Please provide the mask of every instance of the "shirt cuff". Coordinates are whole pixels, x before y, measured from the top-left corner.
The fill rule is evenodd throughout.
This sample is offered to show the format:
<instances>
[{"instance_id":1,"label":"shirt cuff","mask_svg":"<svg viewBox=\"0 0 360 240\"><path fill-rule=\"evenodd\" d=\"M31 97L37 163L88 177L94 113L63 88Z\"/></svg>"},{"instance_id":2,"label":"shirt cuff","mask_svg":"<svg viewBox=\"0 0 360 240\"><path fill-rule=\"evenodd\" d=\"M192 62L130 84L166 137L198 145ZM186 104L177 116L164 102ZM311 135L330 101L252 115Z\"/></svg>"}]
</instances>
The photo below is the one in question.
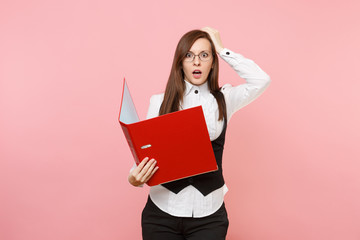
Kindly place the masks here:
<instances>
[{"instance_id":1,"label":"shirt cuff","mask_svg":"<svg viewBox=\"0 0 360 240\"><path fill-rule=\"evenodd\" d=\"M232 57L234 54L235 53L230 50L226 48L223 48L221 52L218 54L222 57Z\"/></svg>"},{"instance_id":2,"label":"shirt cuff","mask_svg":"<svg viewBox=\"0 0 360 240\"><path fill-rule=\"evenodd\" d=\"M234 69L237 69L239 65L240 64L245 61L246 61L246 58L242 55L238 53L236 53L226 48L225 48L220 52L219 56L226 62Z\"/></svg>"},{"instance_id":3,"label":"shirt cuff","mask_svg":"<svg viewBox=\"0 0 360 240\"><path fill-rule=\"evenodd\" d=\"M223 48L223 49L219 54L220 57L226 61L231 61L233 59L237 59L239 61L240 59L244 59L244 56L240 55L242 54L236 53L226 48Z\"/></svg>"}]
</instances>

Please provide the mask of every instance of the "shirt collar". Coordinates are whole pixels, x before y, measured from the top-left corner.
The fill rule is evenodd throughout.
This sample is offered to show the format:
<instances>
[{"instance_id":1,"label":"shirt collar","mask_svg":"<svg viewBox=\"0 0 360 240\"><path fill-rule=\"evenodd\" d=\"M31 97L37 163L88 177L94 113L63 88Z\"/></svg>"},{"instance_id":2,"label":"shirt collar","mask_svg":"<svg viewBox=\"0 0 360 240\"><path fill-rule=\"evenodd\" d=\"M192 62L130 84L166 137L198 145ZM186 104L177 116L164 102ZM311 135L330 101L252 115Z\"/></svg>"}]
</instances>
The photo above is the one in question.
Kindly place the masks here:
<instances>
[{"instance_id":1,"label":"shirt collar","mask_svg":"<svg viewBox=\"0 0 360 240\"><path fill-rule=\"evenodd\" d=\"M192 90L197 90L202 94L210 93L210 90L209 90L207 81L200 85L194 85L189 82L186 80L184 80L186 87L184 96L188 95Z\"/></svg>"}]
</instances>

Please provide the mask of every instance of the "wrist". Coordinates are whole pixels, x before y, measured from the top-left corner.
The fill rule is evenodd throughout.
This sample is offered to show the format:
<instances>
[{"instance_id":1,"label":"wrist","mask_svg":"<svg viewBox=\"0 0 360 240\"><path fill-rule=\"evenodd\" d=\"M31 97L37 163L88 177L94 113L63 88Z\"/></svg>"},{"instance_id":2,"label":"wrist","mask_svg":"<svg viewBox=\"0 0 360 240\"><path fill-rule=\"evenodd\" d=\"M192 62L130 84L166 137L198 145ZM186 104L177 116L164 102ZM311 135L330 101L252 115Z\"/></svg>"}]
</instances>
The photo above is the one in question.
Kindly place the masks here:
<instances>
[{"instance_id":1,"label":"wrist","mask_svg":"<svg viewBox=\"0 0 360 240\"><path fill-rule=\"evenodd\" d=\"M223 51L224 47L220 46L217 48L217 53L219 54Z\"/></svg>"}]
</instances>

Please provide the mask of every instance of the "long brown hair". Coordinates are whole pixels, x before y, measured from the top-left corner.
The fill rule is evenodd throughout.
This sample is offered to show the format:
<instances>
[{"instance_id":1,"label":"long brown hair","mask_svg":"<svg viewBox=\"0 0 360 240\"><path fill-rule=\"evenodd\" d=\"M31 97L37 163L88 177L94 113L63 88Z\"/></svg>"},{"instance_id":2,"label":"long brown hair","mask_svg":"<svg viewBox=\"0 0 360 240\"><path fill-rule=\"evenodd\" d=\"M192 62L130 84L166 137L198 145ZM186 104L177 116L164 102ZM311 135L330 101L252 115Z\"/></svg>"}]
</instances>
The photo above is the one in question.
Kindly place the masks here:
<instances>
[{"instance_id":1,"label":"long brown hair","mask_svg":"<svg viewBox=\"0 0 360 240\"><path fill-rule=\"evenodd\" d=\"M210 70L207 81L211 93L214 96L217 102L219 110L219 120L227 120L225 100L223 95L220 91L218 80L219 64L218 57L216 53L215 47L210 37L206 32L199 30L192 30L184 35L180 40L175 51L175 53L171 70L166 87L163 101L159 111L159 115L161 115L177 111L180 109L180 104L182 101L185 90L184 73L182 67L182 63L185 56L192 46L197 39L202 38L209 40L213 57L212 69Z\"/></svg>"}]
</instances>

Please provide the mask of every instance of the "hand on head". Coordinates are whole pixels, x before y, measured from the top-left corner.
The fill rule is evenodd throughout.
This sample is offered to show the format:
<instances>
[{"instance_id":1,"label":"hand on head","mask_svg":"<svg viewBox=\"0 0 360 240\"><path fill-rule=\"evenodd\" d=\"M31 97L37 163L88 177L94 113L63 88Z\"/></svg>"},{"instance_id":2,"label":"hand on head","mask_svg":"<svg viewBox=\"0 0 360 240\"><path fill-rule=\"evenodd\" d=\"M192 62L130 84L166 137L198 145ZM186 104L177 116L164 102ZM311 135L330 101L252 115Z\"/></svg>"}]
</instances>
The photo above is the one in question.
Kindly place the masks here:
<instances>
[{"instance_id":1,"label":"hand on head","mask_svg":"<svg viewBox=\"0 0 360 240\"><path fill-rule=\"evenodd\" d=\"M224 47L221 40L219 32L215 29L210 27L205 27L201 29L202 31L206 32L210 35L211 39L213 42L215 46L217 54L218 53L220 53L223 49Z\"/></svg>"}]
</instances>

